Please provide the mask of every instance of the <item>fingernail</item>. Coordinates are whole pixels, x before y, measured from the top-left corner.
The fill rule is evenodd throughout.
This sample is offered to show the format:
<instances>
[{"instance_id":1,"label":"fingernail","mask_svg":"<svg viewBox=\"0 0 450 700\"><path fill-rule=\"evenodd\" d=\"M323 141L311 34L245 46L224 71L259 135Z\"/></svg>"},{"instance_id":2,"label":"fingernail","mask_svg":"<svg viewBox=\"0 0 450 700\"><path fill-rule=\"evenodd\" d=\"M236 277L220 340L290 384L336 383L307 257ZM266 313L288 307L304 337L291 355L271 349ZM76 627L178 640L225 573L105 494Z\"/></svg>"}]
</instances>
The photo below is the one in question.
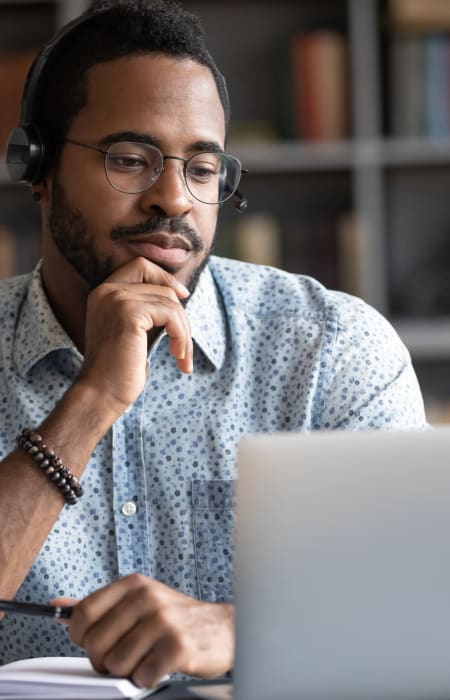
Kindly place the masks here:
<instances>
[{"instance_id":1,"label":"fingernail","mask_svg":"<svg viewBox=\"0 0 450 700\"><path fill-rule=\"evenodd\" d=\"M181 293L186 297L190 295L190 291L188 290L186 286L177 280L175 280L177 284L177 286Z\"/></svg>"}]
</instances>

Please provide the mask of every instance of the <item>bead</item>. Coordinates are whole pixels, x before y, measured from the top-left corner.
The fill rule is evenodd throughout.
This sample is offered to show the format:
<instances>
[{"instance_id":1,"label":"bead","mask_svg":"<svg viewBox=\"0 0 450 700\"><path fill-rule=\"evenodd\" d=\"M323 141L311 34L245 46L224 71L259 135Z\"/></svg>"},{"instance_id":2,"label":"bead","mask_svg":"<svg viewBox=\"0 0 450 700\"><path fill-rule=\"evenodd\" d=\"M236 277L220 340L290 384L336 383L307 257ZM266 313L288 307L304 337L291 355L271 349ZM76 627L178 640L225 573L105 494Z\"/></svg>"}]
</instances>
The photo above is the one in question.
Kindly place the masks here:
<instances>
[{"instance_id":1,"label":"bead","mask_svg":"<svg viewBox=\"0 0 450 700\"><path fill-rule=\"evenodd\" d=\"M54 484L63 496L65 500L66 505L75 505L84 492L78 480L63 463L60 457L44 443L43 438L36 432L30 429L25 428L17 439L18 446L25 450Z\"/></svg>"}]
</instances>

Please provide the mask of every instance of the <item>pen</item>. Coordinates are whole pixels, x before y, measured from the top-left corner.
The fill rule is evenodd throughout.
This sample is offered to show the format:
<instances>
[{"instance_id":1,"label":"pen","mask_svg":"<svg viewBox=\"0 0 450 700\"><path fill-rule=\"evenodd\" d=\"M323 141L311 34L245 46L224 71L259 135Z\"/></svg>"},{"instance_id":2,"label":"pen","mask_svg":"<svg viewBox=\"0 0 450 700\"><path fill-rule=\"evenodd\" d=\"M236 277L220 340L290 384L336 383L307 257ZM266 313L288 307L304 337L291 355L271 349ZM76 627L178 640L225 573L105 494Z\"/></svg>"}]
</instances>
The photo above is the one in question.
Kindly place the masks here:
<instances>
[{"instance_id":1,"label":"pen","mask_svg":"<svg viewBox=\"0 0 450 700\"><path fill-rule=\"evenodd\" d=\"M61 618L66 619L70 618L74 606L55 606L24 602L5 600L0 600L0 611L31 615L44 616L59 619Z\"/></svg>"}]
</instances>

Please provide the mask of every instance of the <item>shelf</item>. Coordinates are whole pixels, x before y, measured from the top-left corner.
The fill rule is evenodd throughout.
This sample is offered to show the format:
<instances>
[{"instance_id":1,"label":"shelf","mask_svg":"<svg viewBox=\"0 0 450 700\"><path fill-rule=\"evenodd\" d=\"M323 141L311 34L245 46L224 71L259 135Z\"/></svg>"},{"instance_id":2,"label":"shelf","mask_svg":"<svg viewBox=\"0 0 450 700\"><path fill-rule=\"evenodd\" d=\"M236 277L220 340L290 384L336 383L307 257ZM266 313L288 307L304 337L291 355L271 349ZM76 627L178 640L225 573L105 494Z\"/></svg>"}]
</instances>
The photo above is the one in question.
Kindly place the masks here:
<instances>
[{"instance_id":1,"label":"shelf","mask_svg":"<svg viewBox=\"0 0 450 700\"><path fill-rule=\"evenodd\" d=\"M450 365L450 318L430 315L450 310L450 285L447 306L429 304L430 318L415 318L427 311L421 293L432 295L431 285L419 282L429 269L441 275L441 288L436 284L435 294L446 293L446 271L450 266L448 191L450 187L450 140L404 139L389 136L382 125L389 125L387 40L382 22L386 0L260 0L182 0L183 5L201 15L213 52L230 85L233 112L238 129L231 130L227 150L237 156L249 173L242 184L250 203L248 215L267 212L278 221L285 248L293 236L339 224L338 237L331 236L320 252L326 264L328 252L339 236L340 253L336 253L337 265L351 269L353 284L348 286L384 314L396 315L394 324L415 360L438 367L447 359ZM336 142L316 142L269 140L279 132L274 129L259 130L251 124L276 125L279 108L272 100L277 72L273 51L278 39L300 29L326 24L332 17L345 29L349 42L352 138ZM38 212L26 190L10 182L4 159L0 155L0 186L3 190L1 221L21 236L23 231L36 228L22 222L22 207L34 217ZM0 0L0 8L32 5L31 17L42 16L35 6L53 6L43 28L35 21L33 31L59 26L82 11L89 0ZM222 213L222 230L233 232L237 220L232 207ZM21 40L23 31L20 13L15 38ZM247 28L257 18L258 32L248 33ZM416 280L417 297L410 293L410 281ZM344 266L338 255L349 255ZM319 247L319 234L313 242ZM413 304L416 297L424 304ZM450 398L450 379L446 391ZM355 218L345 216L352 211Z\"/></svg>"},{"instance_id":2,"label":"shelf","mask_svg":"<svg viewBox=\"0 0 450 700\"><path fill-rule=\"evenodd\" d=\"M304 143L296 141L254 142L235 141L230 143L227 150L241 159L243 166L249 169L251 174L262 174L338 170L362 167L380 166L392 167L450 165L450 140L437 142L423 141L405 141L393 139L384 140L350 141L322 143ZM8 176L4 158L0 158L0 185L11 184Z\"/></svg>"},{"instance_id":3,"label":"shelf","mask_svg":"<svg viewBox=\"0 0 450 700\"><path fill-rule=\"evenodd\" d=\"M328 170L350 168L352 164L354 148L351 142L309 143L302 143L297 141L253 142L234 141L226 149L238 156L242 161L243 165L249 169L252 174L265 173L279 173L318 170Z\"/></svg>"},{"instance_id":4,"label":"shelf","mask_svg":"<svg viewBox=\"0 0 450 700\"><path fill-rule=\"evenodd\" d=\"M303 143L296 141L264 142L231 142L228 149L240 157L244 165L250 169L252 173L278 173L296 171L314 171L377 166L394 167L442 165L450 164L450 140L435 141L423 140L406 140L394 139L366 140L361 139L351 141L320 143Z\"/></svg>"},{"instance_id":5,"label":"shelf","mask_svg":"<svg viewBox=\"0 0 450 700\"><path fill-rule=\"evenodd\" d=\"M420 139L416 140L386 139L382 144L382 163L386 166L418 166L443 165L450 164L450 140L445 139L432 141Z\"/></svg>"}]
</instances>

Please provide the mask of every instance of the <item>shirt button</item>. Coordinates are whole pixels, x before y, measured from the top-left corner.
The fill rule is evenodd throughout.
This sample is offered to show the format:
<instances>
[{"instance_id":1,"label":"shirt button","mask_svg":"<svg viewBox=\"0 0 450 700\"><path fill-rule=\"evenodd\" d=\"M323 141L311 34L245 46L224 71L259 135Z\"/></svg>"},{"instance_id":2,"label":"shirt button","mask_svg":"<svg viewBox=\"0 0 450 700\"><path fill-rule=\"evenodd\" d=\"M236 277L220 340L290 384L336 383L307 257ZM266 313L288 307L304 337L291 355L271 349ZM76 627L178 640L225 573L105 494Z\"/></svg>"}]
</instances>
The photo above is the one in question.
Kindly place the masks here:
<instances>
[{"instance_id":1,"label":"shirt button","mask_svg":"<svg viewBox=\"0 0 450 700\"><path fill-rule=\"evenodd\" d=\"M137 509L137 508L136 504L132 501L127 501L129 502L125 502L122 506L121 509L122 514L129 517L134 515L136 513Z\"/></svg>"}]
</instances>

